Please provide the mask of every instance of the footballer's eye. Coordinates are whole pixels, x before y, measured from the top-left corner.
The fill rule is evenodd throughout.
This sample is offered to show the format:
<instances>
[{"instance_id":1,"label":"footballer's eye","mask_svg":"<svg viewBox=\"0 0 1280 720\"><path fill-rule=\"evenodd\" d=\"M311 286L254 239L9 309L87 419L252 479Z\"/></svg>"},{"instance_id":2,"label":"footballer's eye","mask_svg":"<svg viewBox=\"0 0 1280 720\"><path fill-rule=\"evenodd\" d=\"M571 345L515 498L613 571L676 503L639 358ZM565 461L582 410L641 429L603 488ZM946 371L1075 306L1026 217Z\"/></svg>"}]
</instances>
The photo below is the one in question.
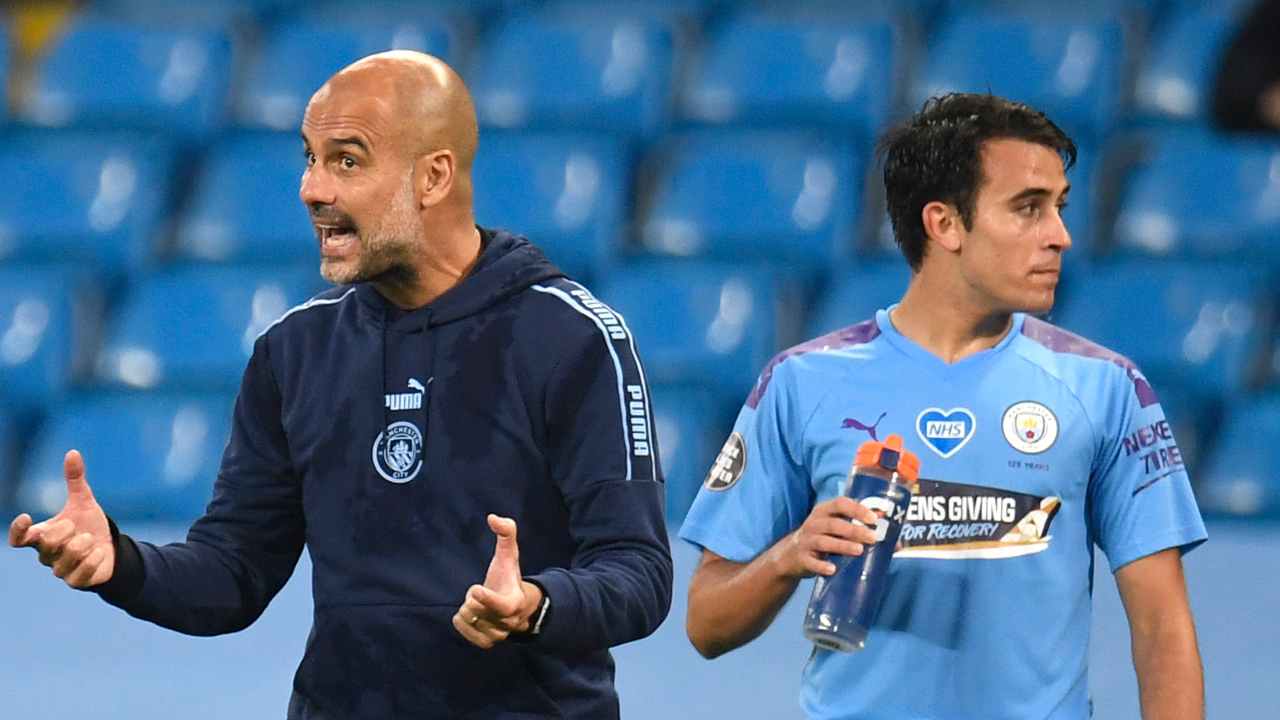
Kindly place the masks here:
<instances>
[{"instance_id":1,"label":"footballer's eye","mask_svg":"<svg viewBox=\"0 0 1280 720\"><path fill-rule=\"evenodd\" d=\"M343 155L340 160L341 166L345 169L350 170L355 168L358 164L353 156L349 155Z\"/></svg>"}]
</instances>

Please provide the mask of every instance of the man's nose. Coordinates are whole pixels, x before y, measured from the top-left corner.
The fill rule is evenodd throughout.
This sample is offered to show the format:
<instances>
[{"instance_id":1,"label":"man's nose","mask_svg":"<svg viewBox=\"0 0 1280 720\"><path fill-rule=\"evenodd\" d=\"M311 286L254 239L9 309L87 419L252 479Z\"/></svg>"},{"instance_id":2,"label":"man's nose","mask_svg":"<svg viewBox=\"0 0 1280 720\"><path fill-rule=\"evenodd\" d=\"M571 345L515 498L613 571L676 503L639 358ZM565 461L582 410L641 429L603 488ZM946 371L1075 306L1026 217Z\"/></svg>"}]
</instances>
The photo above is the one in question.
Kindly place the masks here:
<instances>
[{"instance_id":1,"label":"man's nose","mask_svg":"<svg viewBox=\"0 0 1280 720\"><path fill-rule=\"evenodd\" d=\"M333 205L336 200L336 194L330 178L322 169L313 166L306 169L302 175L299 192L300 199L309 209L319 205Z\"/></svg>"},{"instance_id":2,"label":"man's nose","mask_svg":"<svg viewBox=\"0 0 1280 720\"><path fill-rule=\"evenodd\" d=\"M1049 239L1049 245L1064 251L1068 250L1072 245L1072 241L1070 233L1060 212L1055 213L1055 219Z\"/></svg>"}]
</instances>

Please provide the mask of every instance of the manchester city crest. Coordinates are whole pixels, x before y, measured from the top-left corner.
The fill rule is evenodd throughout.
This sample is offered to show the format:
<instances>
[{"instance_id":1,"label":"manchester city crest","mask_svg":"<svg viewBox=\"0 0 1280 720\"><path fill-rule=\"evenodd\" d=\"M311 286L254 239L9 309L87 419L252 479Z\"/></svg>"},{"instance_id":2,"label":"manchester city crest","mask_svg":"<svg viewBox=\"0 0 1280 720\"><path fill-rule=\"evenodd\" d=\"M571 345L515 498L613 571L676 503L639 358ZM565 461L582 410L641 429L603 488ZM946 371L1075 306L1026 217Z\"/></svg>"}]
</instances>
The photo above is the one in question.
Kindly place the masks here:
<instances>
[{"instance_id":1,"label":"manchester city crest","mask_svg":"<svg viewBox=\"0 0 1280 720\"><path fill-rule=\"evenodd\" d=\"M1039 402L1025 401L1014 404L1006 410L1002 419L1002 429L1007 442L1014 448L1026 454L1039 454L1051 448L1057 439L1059 427L1057 417L1049 408Z\"/></svg>"},{"instance_id":2,"label":"manchester city crest","mask_svg":"<svg viewBox=\"0 0 1280 720\"><path fill-rule=\"evenodd\" d=\"M418 474L422 465L422 433L412 422L398 421L388 426L384 432L378 434L373 446L372 455L374 467L383 478L390 482L400 484L409 482Z\"/></svg>"}]
</instances>

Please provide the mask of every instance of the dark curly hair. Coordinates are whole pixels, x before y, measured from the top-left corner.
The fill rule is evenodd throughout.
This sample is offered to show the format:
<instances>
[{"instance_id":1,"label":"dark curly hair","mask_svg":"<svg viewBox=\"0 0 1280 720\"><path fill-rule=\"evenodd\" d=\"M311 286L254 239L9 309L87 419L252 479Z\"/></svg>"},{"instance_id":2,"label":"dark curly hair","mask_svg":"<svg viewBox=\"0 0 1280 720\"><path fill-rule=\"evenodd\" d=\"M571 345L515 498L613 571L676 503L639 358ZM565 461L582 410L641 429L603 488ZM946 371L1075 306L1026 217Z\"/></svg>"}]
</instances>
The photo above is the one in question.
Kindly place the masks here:
<instances>
[{"instance_id":1,"label":"dark curly hair","mask_svg":"<svg viewBox=\"0 0 1280 720\"><path fill-rule=\"evenodd\" d=\"M1041 112L1027 105L989 94L953 93L927 99L920 111L904 122L890 129L881 137L877 148L884 165L884 182L887 206L896 242L913 270L919 271L925 254L926 238L921 216L924 205L937 200L953 205L959 213L967 230L971 228L977 192L983 182L981 151L984 142L995 139L1017 139L1043 145L1054 150L1062 157L1066 170L1076 161L1077 148L1071 138Z\"/></svg>"}]
</instances>

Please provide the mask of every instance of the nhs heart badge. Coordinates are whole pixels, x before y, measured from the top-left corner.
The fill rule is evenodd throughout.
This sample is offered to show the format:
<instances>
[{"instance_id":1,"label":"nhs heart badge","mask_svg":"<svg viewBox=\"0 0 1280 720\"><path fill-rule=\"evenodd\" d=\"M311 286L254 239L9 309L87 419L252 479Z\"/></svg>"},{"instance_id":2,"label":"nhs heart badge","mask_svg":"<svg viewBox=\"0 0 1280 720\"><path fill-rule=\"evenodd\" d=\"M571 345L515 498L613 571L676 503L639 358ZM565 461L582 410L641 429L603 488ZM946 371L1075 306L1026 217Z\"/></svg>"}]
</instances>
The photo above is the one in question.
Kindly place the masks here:
<instances>
[{"instance_id":1,"label":"nhs heart badge","mask_svg":"<svg viewBox=\"0 0 1280 720\"><path fill-rule=\"evenodd\" d=\"M921 440L942 458L949 458L960 450L973 436L976 429L976 420L972 412L965 408L953 408L947 411L934 407L925 409L917 416L916 429Z\"/></svg>"}]
</instances>

